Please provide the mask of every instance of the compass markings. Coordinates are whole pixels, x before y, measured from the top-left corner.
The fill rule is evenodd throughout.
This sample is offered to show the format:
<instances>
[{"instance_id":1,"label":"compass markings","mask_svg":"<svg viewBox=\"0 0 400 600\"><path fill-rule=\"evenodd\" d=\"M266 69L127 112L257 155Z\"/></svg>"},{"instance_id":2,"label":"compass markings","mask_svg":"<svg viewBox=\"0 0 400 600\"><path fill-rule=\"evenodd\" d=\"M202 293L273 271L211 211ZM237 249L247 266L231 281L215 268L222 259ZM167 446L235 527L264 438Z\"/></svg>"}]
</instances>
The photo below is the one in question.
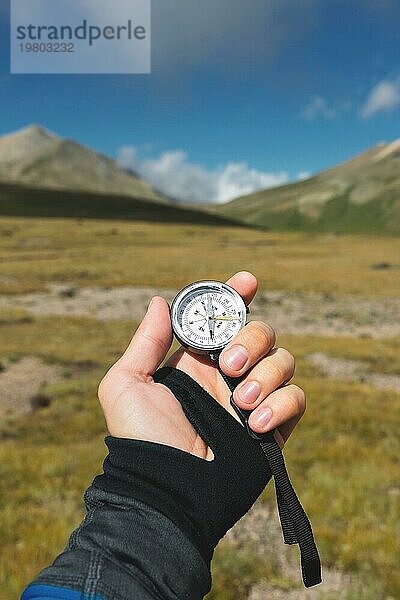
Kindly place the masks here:
<instances>
[{"instance_id":1,"label":"compass markings","mask_svg":"<svg viewBox=\"0 0 400 600\"><path fill-rule=\"evenodd\" d=\"M208 348L219 347L229 342L242 325L241 318L243 311L237 310L237 306L230 296L227 297L227 292L213 291L200 287L189 292L187 296L183 298L177 309L178 320L180 321L180 328L188 342L190 341L200 347L203 345ZM221 320L217 319L220 314ZM214 325L210 325L213 321Z\"/></svg>"}]
</instances>

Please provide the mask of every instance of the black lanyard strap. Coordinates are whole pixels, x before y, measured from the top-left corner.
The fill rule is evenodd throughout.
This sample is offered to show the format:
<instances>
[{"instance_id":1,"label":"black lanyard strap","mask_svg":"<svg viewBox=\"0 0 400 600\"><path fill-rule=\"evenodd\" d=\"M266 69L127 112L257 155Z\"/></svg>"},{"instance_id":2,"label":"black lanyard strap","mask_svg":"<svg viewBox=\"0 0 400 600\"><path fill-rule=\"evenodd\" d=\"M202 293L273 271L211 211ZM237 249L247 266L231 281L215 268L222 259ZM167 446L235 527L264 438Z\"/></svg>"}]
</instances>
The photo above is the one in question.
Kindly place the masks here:
<instances>
[{"instance_id":1,"label":"black lanyard strap","mask_svg":"<svg viewBox=\"0 0 400 600\"><path fill-rule=\"evenodd\" d=\"M274 477L277 505L285 544L298 544L300 549L302 576L305 587L310 587L321 583L321 565L317 547L314 538L311 524L302 506L290 481L282 452L274 436L274 431L262 434L258 434L251 429L247 421L252 411L241 409L235 402L232 394L230 402L250 436L258 440ZM230 378L218 367L219 371L232 393L243 378Z\"/></svg>"}]
</instances>

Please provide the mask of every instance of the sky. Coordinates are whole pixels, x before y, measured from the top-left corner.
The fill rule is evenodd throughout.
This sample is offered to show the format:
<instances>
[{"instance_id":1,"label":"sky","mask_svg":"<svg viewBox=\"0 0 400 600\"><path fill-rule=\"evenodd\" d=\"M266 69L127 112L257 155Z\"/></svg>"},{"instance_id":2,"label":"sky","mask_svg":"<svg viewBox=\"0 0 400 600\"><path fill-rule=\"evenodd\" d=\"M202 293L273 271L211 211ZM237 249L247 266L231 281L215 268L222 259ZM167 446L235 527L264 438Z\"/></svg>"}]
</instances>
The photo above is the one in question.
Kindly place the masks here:
<instances>
[{"instance_id":1,"label":"sky","mask_svg":"<svg viewBox=\"0 0 400 600\"><path fill-rule=\"evenodd\" d=\"M400 4L398 0L211 0L152 0L152 70L150 75L10 75L8 2L0 1L0 136L34 123L117 159L122 166L132 168L169 195L194 202L223 202L252 191L304 178L336 164L383 141L391 141L400 137L400 43L399 38Z\"/></svg>"}]
</instances>

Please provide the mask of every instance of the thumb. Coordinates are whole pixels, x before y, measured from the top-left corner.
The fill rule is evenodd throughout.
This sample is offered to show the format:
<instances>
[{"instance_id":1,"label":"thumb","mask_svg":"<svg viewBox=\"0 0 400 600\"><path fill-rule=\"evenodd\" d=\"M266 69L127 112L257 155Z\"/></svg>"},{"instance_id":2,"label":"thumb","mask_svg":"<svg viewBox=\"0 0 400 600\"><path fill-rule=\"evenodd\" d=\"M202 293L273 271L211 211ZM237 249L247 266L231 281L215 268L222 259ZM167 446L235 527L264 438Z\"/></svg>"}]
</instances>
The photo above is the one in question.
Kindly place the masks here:
<instances>
[{"instance_id":1,"label":"thumb","mask_svg":"<svg viewBox=\"0 0 400 600\"><path fill-rule=\"evenodd\" d=\"M172 332L169 308L168 303L162 297L154 297L150 303L147 312L120 361L125 366L129 366L130 370L136 375L147 378L152 376L164 359L172 343Z\"/></svg>"}]
</instances>

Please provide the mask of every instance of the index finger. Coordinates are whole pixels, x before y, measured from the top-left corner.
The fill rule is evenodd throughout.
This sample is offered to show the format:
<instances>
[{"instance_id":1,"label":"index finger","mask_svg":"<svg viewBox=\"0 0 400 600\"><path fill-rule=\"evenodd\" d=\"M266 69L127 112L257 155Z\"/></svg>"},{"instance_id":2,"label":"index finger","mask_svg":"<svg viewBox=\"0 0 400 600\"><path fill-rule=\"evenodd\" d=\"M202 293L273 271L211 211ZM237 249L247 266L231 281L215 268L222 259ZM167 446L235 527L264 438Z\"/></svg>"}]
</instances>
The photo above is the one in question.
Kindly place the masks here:
<instances>
[{"instance_id":1,"label":"index finger","mask_svg":"<svg viewBox=\"0 0 400 600\"><path fill-rule=\"evenodd\" d=\"M244 301L247 307L250 304L256 294L258 287L258 282L256 278L252 273L245 271L240 271L231 277L226 283L236 290L240 294Z\"/></svg>"}]
</instances>

